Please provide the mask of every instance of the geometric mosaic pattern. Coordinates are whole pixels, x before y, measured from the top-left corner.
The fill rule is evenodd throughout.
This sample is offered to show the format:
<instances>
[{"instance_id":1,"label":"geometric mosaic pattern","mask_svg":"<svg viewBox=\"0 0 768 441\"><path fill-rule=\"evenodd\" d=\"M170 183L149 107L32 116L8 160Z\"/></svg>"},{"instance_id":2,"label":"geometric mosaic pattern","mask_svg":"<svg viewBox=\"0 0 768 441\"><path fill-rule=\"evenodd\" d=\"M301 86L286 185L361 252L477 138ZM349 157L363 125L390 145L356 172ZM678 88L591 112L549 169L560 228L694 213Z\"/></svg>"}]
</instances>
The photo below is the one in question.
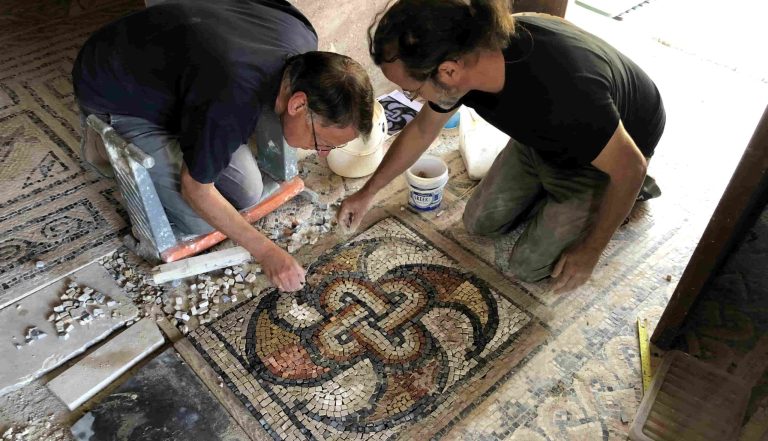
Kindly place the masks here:
<instances>
[{"instance_id":1,"label":"geometric mosaic pattern","mask_svg":"<svg viewBox=\"0 0 768 441\"><path fill-rule=\"evenodd\" d=\"M14 2L0 9L6 17L18 17L0 37L3 52L0 56L0 307L6 306L45 282L62 276L104 255L116 247L127 225L114 198L114 187L112 181L100 179L82 166L79 156L79 122L70 76L72 63L81 44L91 33L106 23L143 5L138 1L117 0L93 5L94 9L74 17L67 17L67 10L44 2L34 0L26 3ZM46 263L42 269L35 266L38 260Z\"/></svg>"},{"instance_id":2,"label":"geometric mosaic pattern","mask_svg":"<svg viewBox=\"0 0 768 441\"><path fill-rule=\"evenodd\" d=\"M269 288L253 299L231 310L220 319L189 334L191 342L273 439L387 439L404 431L411 424L449 410L455 410L461 396L482 373L488 362L513 349L516 339L527 330L531 317L399 221L388 217L355 238L326 252L308 271L308 287L294 295Z\"/></svg>"}]
</instances>

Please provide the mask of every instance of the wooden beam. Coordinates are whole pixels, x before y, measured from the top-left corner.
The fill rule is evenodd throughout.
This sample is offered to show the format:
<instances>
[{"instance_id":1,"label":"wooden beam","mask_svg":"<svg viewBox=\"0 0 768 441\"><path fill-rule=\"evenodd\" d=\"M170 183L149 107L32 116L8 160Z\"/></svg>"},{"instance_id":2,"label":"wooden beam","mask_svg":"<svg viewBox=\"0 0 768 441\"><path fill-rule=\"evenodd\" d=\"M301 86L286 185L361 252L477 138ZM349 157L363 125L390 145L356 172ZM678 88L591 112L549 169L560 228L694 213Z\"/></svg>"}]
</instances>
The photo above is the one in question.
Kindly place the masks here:
<instances>
[{"instance_id":1,"label":"wooden beam","mask_svg":"<svg viewBox=\"0 0 768 441\"><path fill-rule=\"evenodd\" d=\"M712 275L718 271L734 244L739 238L751 213L765 191L768 183L768 107L767 107L735 171L674 292L650 340L662 349L667 349L676 337L685 318Z\"/></svg>"},{"instance_id":2,"label":"wooden beam","mask_svg":"<svg viewBox=\"0 0 768 441\"><path fill-rule=\"evenodd\" d=\"M229 266L241 264L250 261L252 256L245 248L238 246L189 258L157 266L152 271L152 276L155 283L160 284L224 268Z\"/></svg>"}]
</instances>

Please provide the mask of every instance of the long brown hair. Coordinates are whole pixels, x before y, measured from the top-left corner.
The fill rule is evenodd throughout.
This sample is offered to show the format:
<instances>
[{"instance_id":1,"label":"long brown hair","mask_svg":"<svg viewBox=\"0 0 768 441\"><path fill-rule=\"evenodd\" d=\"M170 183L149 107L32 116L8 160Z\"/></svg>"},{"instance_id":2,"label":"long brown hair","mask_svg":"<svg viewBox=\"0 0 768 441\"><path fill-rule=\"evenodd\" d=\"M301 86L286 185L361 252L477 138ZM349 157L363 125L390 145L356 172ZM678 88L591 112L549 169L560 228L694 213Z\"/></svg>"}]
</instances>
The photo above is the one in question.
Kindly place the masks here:
<instances>
[{"instance_id":1,"label":"long brown hair","mask_svg":"<svg viewBox=\"0 0 768 441\"><path fill-rule=\"evenodd\" d=\"M450 0L397 0L379 13L368 31L369 51L376 65L400 59L404 64L410 76L417 80L422 81L434 74L441 63L447 60L456 59L460 56L478 49L498 50L507 47L514 32L515 22L506 0Z\"/></svg>"}]
</instances>

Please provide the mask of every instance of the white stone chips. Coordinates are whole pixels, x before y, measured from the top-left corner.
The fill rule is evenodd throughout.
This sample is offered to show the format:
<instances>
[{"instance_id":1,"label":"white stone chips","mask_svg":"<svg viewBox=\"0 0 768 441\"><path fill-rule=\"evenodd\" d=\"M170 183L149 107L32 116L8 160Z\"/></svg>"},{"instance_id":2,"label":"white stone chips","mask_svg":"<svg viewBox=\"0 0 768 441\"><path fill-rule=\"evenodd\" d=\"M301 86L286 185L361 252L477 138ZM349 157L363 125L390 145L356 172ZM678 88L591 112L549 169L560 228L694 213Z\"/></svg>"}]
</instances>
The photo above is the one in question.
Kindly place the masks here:
<instances>
[{"instance_id":1,"label":"white stone chips","mask_svg":"<svg viewBox=\"0 0 768 441\"><path fill-rule=\"evenodd\" d=\"M69 282L65 291L59 296L61 303L52 307L53 312L47 317L48 321L53 323L56 329L58 337L65 340L69 338L69 334L75 329L74 325L75 321L81 325L85 325L96 319L104 317L106 309L117 307L119 303L87 286L82 286L74 282ZM30 326L27 330L24 342L28 345L47 336L47 333L40 330L35 326ZM14 342L15 349L21 349L22 345Z\"/></svg>"}]
</instances>

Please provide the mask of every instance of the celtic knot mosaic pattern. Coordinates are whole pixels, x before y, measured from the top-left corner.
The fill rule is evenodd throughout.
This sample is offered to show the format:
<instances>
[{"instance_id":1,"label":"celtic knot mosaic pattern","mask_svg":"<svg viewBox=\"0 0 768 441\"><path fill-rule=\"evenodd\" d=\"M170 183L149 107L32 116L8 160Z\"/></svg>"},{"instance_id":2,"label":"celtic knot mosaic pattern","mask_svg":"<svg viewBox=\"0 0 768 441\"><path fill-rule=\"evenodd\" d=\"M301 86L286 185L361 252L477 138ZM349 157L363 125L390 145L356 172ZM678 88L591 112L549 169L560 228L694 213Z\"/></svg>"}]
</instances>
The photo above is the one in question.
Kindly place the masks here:
<instances>
[{"instance_id":1,"label":"celtic knot mosaic pattern","mask_svg":"<svg viewBox=\"0 0 768 441\"><path fill-rule=\"evenodd\" d=\"M190 334L192 343L274 439L353 439L366 433L366 439L385 439L405 430L409 425L451 408L456 396L475 379L489 361L507 351L531 318L457 263L395 219L385 219L355 239L328 252L309 268L308 287L299 294L281 293L272 288L226 314L222 319Z\"/></svg>"}]
</instances>

